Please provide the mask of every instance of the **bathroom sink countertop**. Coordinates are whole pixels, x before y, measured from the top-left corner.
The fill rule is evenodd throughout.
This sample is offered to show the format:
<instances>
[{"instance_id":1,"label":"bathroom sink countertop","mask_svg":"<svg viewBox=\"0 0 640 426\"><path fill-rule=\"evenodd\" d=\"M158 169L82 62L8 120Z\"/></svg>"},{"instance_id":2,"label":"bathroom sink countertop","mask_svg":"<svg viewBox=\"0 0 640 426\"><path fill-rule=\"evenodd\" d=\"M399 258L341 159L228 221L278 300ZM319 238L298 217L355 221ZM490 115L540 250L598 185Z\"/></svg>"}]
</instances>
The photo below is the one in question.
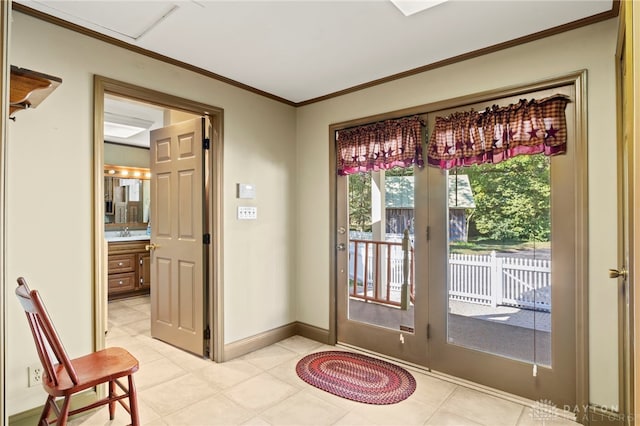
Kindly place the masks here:
<instances>
[{"instance_id":1,"label":"bathroom sink countertop","mask_svg":"<svg viewBox=\"0 0 640 426\"><path fill-rule=\"evenodd\" d=\"M146 235L141 235L119 236L105 236L105 239L109 242L114 242L133 241L150 240L149 236L145 234Z\"/></svg>"},{"instance_id":2,"label":"bathroom sink countertop","mask_svg":"<svg viewBox=\"0 0 640 426\"><path fill-rule=\"evenodd\" d=\"M146 230L131 230L126 233L126 235L123 235L122 231L105 231L105 239L109 242L137 241L146 240L150 240L150 236L146 232Z\"/></svg>"}]
</instances>

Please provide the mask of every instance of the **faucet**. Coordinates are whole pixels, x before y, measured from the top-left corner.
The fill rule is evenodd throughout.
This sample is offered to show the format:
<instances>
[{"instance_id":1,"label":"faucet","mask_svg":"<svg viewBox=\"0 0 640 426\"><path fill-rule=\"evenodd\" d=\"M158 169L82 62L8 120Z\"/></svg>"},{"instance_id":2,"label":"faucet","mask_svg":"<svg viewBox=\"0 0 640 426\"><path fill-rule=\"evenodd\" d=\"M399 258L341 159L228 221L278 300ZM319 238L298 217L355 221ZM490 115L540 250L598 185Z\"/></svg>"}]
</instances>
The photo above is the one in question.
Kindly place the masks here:
<instances>
[{"instance_id":1,"label":"faucet","mask_svg":"<svg viewBox=\"0 0 640 426\"><path fill-rule=\"evenodd\" d=\"M120 235L122 237L126 237L130 236L130 232L128 227L126 226L121 230Z\"/></svg>"}]
</instances>

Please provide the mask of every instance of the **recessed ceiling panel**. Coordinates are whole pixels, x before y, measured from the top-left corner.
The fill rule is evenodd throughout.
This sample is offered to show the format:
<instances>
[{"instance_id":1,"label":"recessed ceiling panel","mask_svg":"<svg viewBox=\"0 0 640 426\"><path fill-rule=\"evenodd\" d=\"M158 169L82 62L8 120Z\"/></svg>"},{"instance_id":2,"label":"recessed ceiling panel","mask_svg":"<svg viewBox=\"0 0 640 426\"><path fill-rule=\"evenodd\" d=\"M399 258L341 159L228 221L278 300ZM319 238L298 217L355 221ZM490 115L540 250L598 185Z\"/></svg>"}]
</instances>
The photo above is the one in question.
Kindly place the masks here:
<instances>
[{"instance_id":1,"label":"recessed ceiling panel","mask_svg":"<svg viewBox=\"0 0 640 426\"><path fill-rule=\"evenodd\" d=\"M37 4L46 9L53 15L101 32L111 32L128 38L135 41L178 8L174 2L160 1L37 1L29 2L32 7Z\"/></svg>"}]
</instances>

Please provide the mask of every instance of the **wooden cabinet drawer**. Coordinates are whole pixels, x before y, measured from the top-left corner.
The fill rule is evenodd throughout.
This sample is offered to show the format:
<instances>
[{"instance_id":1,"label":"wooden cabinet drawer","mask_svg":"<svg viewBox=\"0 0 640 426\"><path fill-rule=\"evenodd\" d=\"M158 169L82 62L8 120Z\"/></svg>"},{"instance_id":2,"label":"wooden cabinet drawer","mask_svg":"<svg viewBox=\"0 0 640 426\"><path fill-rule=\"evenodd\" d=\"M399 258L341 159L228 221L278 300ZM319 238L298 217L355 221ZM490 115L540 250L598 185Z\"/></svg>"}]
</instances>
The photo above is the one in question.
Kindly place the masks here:
<instances>
[{"instance_id":1,"label":"wooden cabinet drawer","mask_svg":"<svg viewBox=\"0 0 640 426\"><path fill-rule=\"evenodd\" d=\"M129 272L131 273L116 274L108 276L108 291L110 294L120 292L131 291L136 289L136 272Z\"/></svg>"},{"instance_id":2,"label":"wooden cabinet drawer","mask_svg":"<svg viewBox=\"0 0 640 426\"><path fill-rule=\"evenodd\" d=\"M125 255L114 255L108 257L108 274L120 273L127 272L134 272L136 267L136 259L137 259L135 254L127 254Z\"/></svg>"}]
</instances>

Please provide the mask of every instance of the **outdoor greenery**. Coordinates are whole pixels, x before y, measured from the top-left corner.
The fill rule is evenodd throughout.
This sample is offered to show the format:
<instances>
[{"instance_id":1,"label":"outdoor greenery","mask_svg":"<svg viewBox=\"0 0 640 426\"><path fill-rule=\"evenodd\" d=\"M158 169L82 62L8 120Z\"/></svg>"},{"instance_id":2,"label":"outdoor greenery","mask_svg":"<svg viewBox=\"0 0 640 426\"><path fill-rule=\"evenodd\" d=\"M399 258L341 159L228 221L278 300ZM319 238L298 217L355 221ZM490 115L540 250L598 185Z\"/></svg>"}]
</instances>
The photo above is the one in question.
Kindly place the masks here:
<instances>
[{"instance_id":1,"label":"outdoor greenery","mask_svg":"<svg viewBox=\"0 0 640 426\"><path fill-rule=\"evenodd\" d=\"M548 241L550 236L550 181L549 158L543 155L521 155L497 164L487 164L458 169L458 174L467 174L470 180L476 206L468 215L471 239L483 238L497 240Z\"/></svg>"},{"instance_id":2,"label":"outdoor greenery","mask_svg":"<svg viewBox=\"0 0 640 426\"><path fill-rule=\"evenodd\" d=\"M467 210L467 217L470 243L462 243L457 249L473 251L471 245L477 246L478 250L487 250L487 245L498 244L502 246L512 244L518 246L525 242L536 242L538 247L544 247L543 242L548 242L550 237L550 177L549 158L543 155L521 155L497 164L489 164L458 168L448 172L469 175L476 208ZM362 173L349 176L349 188L350 230L371 232L371 173ZM409 176L413 174L413 168L396 168L386 171L386 176Z\"/></svg>"},{"instance_id":3,"label":"outdoor greenery","mask_svg":"<svg viewBox=\"0 0 640 426\"><path fill-rule=\"evenodd\" d=\"M359 173L348 176L349 200L349 229L362 232L371 232L371 173Z\"/></svg>"}]
</instances>

